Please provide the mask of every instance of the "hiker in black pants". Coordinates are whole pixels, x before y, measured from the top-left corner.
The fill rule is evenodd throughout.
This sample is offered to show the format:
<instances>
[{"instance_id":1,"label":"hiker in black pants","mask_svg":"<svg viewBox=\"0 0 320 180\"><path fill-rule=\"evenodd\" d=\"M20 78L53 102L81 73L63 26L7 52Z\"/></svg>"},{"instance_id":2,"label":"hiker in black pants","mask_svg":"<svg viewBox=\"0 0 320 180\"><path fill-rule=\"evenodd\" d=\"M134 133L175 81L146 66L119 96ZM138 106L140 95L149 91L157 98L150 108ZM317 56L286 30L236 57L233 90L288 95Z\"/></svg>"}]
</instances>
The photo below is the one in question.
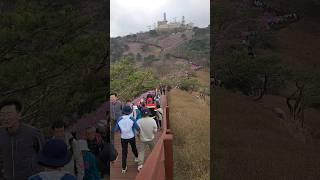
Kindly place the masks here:
<instances>
[{"instance_id":1,"label":"hiker in black pants","mask_svg":"<svg viewBox=\"0 0 320 180\"><path fill-rule=\"evenodd\" d=\"M127 169L127 160L128 148L128 144L130 143L132 151L135 157L135 162L138 162L138 152L136 147L135 136L135 130L139 131L139 128L134 118L129 115L133 112L130 106L125 106L123 109L123 116L120 117L117 121L114 130L115 132L120 131L121 136L122 154L122 173L126 173Z\"/></svg>"},{"instance_id":2,"label":"hiker in black pants","mask_svg":"<svg viewBox=\"0 0 320 180\"><path fill-rule=\"evenodd\" d=\"M163 95L167 94L166 93L166 88L164 86L163 91Z\"/></svg>"}]
</instances>

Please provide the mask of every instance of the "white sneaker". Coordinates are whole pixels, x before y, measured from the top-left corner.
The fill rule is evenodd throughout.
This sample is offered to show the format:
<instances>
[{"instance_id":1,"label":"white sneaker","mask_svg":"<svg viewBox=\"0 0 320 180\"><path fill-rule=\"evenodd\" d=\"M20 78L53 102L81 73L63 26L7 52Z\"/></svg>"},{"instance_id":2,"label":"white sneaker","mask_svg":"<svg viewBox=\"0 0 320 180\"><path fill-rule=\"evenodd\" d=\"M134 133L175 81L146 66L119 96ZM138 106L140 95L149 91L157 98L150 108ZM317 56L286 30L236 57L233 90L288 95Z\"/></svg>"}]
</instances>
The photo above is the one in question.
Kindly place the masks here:
<instances>
[{"instance_id":1,"label":"white sneaker","mask_svg":"<svg viewBox=\"0 0 320 180\"><path fill-rule=\"evenodd\" d=\"M124 170L123 168L121 172L122 174L126 173L127 169L127 166Z\"/></svg>"},{"instance_id":2,"label":"white sneaker","mask_svg":"<svg viewBox=\"0 0 320 180\"><path fill-rule=\"evenodd\" d=\"M143 165L139 165L137 169L139 171L140 173L140 171L143 167Z\"/></svg>"},{"instance_id":3,"label":"white sneaker","mask_svg":"<svg viewBox=\"0 0 320 180\"><path fill-rule=\"evenodd\" d=\"M135 157L134 162L138 163L136 162L139 162L139 160L140 159L136 158Z\"/></svg>"}]
</instances>

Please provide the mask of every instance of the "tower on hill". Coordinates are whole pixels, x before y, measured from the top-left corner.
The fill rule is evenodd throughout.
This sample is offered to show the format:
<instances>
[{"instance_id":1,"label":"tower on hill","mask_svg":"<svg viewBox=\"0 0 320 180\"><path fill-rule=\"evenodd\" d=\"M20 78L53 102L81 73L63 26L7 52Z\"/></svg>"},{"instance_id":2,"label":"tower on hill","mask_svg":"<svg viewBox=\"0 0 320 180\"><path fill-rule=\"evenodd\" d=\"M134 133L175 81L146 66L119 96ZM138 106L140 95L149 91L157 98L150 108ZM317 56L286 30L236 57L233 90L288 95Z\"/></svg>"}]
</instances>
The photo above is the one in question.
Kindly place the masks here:
<instances>
[{"instance_id":1,"label":"tower on hill","mask_svg":"<svg viewBox=\"0 0 320 180\"><path fill-rule=\"evenodd\" d=\"M157 22L158 26L154 29L157 31L168 31L176 29L192 29L193 27L193 23L191 23L185 24L185 18L183 15L182 18L181 22L175 22L177 21L171 22L168 23L166 16L166 14L164 11L163 17L163 21L159 21Z\"/></svg>"}]
</instances>

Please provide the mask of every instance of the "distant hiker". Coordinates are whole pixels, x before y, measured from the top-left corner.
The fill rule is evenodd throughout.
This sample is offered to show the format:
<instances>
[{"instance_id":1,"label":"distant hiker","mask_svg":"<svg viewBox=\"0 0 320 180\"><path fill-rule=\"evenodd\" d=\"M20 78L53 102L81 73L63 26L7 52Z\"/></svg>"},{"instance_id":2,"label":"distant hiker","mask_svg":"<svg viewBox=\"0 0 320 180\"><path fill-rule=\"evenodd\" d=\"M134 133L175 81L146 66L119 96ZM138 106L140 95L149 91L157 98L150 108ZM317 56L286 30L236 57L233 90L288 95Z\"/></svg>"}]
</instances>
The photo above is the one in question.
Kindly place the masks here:
<instances>
[{"instance_id":1,"label":"distant hiker","mask_svg":"<svg viewBox=\"0 0 320 180\"><path fill-rule=\"evenodd\" d=\"M66 144L63 140L57 139L51 139L45 144L43 149L38 157L38 163L44 167L46 171L43 171L28 178L28 180L77 180L77 177L66 171L63 171L62 168L63 167L71 161L72 157L71 153L69 152Z\"/></svg>"},{"instance_id":2,"label":"distant hiker","mask_svg":"<svg viewBox=\"0 0 320 180\"><path fill-rule=\"evenodd\" d=\"M90 127L86 129L86 138L88 145L89 148L92 153L96 156L98 156L101 151L102 151L103 147L103 142L102 138L100 134L96 133L96 128L94 127Z\"/></svg>"},{"instance_id":3,"label":"distant hiker","mask_svg":"<svg viewBox=\"0 0 320 180\"><path fill-rule=\"evenodd\" d=\"M138 162L138 152L136 147L135 136L135 130L139 130L139 128L136 123L133 117L130 116L132 110L129 106L125 106L123 109L123 114L125 114L118 119L114 129L115 132L120 130L121 137L122 155L122 173L126 173L127 169L127 159L128 147L128 143L130 143L132 151L135 157L135 162Z\"/></svg>"},{"instance_id":4,"label":"distant hiker","mask_svg":"<svg viewBox=\"0 0 320 180\"><path fill-rule=\"evenodd\" d=\"M129 98L126 102L125 106L130 106L132 109L133 104L131 100Z\"/></svg>"},{"instance_id":5,"label":"distant hiker","mask_svg":"<svg viewBox=\"0 0 320 180\"><path fill-rule=\"evenodd\" d=\"M41 171L41 170L37 163L37 156L40 152L44 143L44 137L40 130L33 127L29 125L25 124L20 121L21 117L22 105L20 101L16 100L11 100L7 99L0 103L0 154L0 163L3 163L3 169L0 169L3 173L4 178L8 180L20 180L27 179L28 177Z\"/></svg>"},{"instance_id":6,"label":"distant hiker","mask_svg":"<svg viewBox=\"0 0 320 180\"><path fill-rule=\"evenodd\" d=\"M166 95L166 87L164 87L163 90L163 95Z\"/></svg>"},{"instance_id":7,"label":"distant hiker","mask_svg":"<svg viewBox=\"0 0 320 180\"><path fill-rule=\"evenodd\" d=\"M85 171L84 176L84 180L100 180L101 175L100 174L96 157L90 150L88 147L87 141L83 140L79 140L79 147L82 153L82 157L83 157Z\"/></svg>"},{"instance_id":8,"label":"distant hiker","mask_svg":"<svg viewBox=\"0 0 320 180\"><path fill-rule=\"evenodd\" d=\"M156 104L160 104L160 95L156 96L155 97L155 102Z\"/></svg>"},{"instance_id":9,"label":"distant hiker","mask_svg":"<svg viewBox=\"0 0 320 180\"><path fill-rule=\"evenodd\" d=\"M163 110L160 105L161 104L157 104L157 109L155 110L156 112L156 120L158 127L158 129L161 129L162 127L163 114Z\"/></svg>"},{"instance_id":10,"label":"distant hiker","mask_svg":"<svg viewBox=\"0 0 320 180\"><path fill-rule=\"evenodd\" d=\"M123 106L121 102L119 101L116 93L112 93L111 95L110 93L110 112L111 112L110 116L111 114L110 118L111 116L110 123L110 127L114 127L116 123L116 121L122 114L122 106ZM111 143L114 143L114 133L115 132L111 131Z\"/></svg>"},{"instance_id":11,"label":"distant hiker","mask_svg":"<svg viewBox=\"0 0 320 180\"><path fill-rule=\"evenodd\" d=\"M132 110L134 105L132 101L128 99L126 102L125 106L130 106L131 108ZM130 115L130 116L135 118L136 120L136 115L137 117L136 112L134 109L131 114Z\"/></svg>"},{"instance_id":12,"label":"distant hiker","mask_svg":"<svg viewBox=\"0 0 320 180\"><path fill-rule=\"evenodd\" d=\"M110 133L109 129L111 128L108 128L108 121L106 120L99 120L96 127L96 133L99 134L100 137L102 138L103 142L104 143L108 141L107 137L108 138L110 138Z\"/></svg>"},{"instance_id":13,"label":"distant hiker","mask_svg":"<svg viewBox=\"0 0 320 180\"><path fill-rule=\"evenodd\" d=\"M51 127L53 132L53 136L52 139L59 139L64 141L67 145L68 150L69 150L72 155L72 160L67 164L63 167L61 169L70 173L73 175L77 176L77 180L82 180L84 175L84 165L82 155L80 150L79 148L78 141L75 136L74 138L69 132L66 131L66 126L64 122L59 120L55 122L54 122Z\"/></svg>"},{"instance_id":14,"label":"distant hiker","mask_svg":"<svg viewBox=\"0 0 320 180\"><path fill-rule=\"evenodd\" d=\"M140 138L142 146L142 147L139 153L138 171L140 171L142 169L144 161L144 156L147 145L149 148L151 152L153 150L154 144L153 139L154 141L155 134L157 131L157 125L153 118L149 117L150 112L149 109L144 109L142 112L142 118L137 121L137 123L140 129Z\"/></svg>"},{"instance_id":15,"label":"distant hiker","mask_svg":"<svg viewBox=\"0 0 320 180\"><path fill-rule=\"evenodd\" d=\"M137 105L133 105L133 113L131 113L135 116L133 116L135 120L137 120L141 118L141 112Z\"/></svg>"}]
</instances>

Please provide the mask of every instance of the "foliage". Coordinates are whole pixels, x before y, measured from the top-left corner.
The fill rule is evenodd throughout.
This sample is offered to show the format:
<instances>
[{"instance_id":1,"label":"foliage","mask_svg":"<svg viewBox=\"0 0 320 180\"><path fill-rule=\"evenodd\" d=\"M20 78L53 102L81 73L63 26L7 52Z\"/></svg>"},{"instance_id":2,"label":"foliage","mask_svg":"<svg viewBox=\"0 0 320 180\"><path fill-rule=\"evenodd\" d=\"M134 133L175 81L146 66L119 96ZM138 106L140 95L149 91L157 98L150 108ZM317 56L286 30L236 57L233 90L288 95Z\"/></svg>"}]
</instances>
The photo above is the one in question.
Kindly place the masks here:
<instances>
[{"instance_id":1,"label":"foliage","mask_svg":"<svg viewBox=\"0 0 320 180\"><path fill-rule=\"evenodd\" d=\"M39 1L31 0L27 1L23 0L17 0L15 6L15 11L11 13L4 13L0 15L0 41L1 45L0 50L0 100L9 97L15 97L21 99L24 105L23 120L40 127L46 127L54 120L66 118L70 120L73 113L83 114L93 110L104 101L105 93L108 86L106 76L106 69L105 65L107 60L106 51L106 34L103 32L96 32L92 33L88 28L91 20L87 14L80 15L72 5L70 1L51 1L47 0Z\"/></svg>"},{"instance_id":2,"label":"foliage","mask_svg":"<svg viewBox=\"0 0 320 180\"><path fill-rule=\"evenodd\" d=\"M150 55L144 58L144 65L146 66L150 66L153 62L158 61L160 60L153 55Z\"/></svg>"},{"instance_id":3,"label":"foliage","mask_svg":"<svg viewBox=\"0 0 320 180\"><path fill-rule=\"evenodd\" d=\"M220 64L221 72L219 75L220 79L224 82L225 87L228 89L241 91L244 95L252 95L256 89L263 89L264 79L265 76L268 76L268 81L267 85L268 89L272 91L276 91L285 85L285 80L288 79L288 74L285 68L281 64L279 59L275 56L265 57L266 58L252 59L248 58L246 52L240 49L231 49L226 56L226 63Z\"/></svg>"},{"instance_id":4,"label":"foliage","mask_svg":"<svg viewBox=\"0 0 320 180\"><path fill-rule=\"evenodd\" d=\"M142 55L139 53L136 54L136 59L138 60L142 60Z\"/></svg>"},{"instance_id":5,"label":"foliage","mask_svg":"<svg viewBox=\"0 0 320 180\"><path fill-rule=\"evenodd\" d=\"M128 61L129 60L124 58L111 65L110 73L111 79L111 91L113 92L117 92L121 100L131 99L149 90L154 88L158 83L158 79L157 79L152 71L145 69L139 69L133 66L135 65L131 63Z\"/></svg>"},{"instance_id":6,"label":"foliage","mask_svg":"<svg viewBox=\"0 0 320 180\"><path fill-rule=\"evenodd\" d=\"M195 91L199 85L199 81L198 83L197 79L193 78L187 78L180 81L180 89L187 91Z\"/></svg>"},{"instance_id":7,"label":"foliage","mask_svg":"<svg viewBox=\"0 0 320 180\"><path fill-rule=\"evenodd\" d=\"M110 49L113 49L110 51L110 55L111 63L115 62L115 60L119 59L126 50L126 48L121 41L121 39L117 38L111 38L110 41Z\"/></svg>"},{"instance_id":8,"label":"foliage","mask_svg":"<svg viewBox=\"0 0 320 180\"><path fill-rule=\"evenodd\" d=\"M193 36L192 40L189 41L177 47L173 50L173 52L176 56L187 57L193 61L194 62L205 66L209 66L210 48L210 30L207 28L194 28L195 35ZM205 59L204 61L201 59Z\"/></svg>"},{"instance_id":9,"label":"foliage","mask_svg":"<svg viewBox=\"0 0 320 180\"><path fill-rule=\"evenodd\" d=\"M141 48L143 52L147 52L149 50L149 46L147 44L143 44L141 47Z\"/></svg>"},{"instance_id":10,"label":"foliage","mask_svg":"<svg viewBox=\"0 0 320 180\"><path fill-rule=\"evenodd\" d=\"M303 93L304 97L304 101L305 105L315 107L320 107L320 74L319 72L305 71L302 71L298 72L294 72L294 75L293 80L301 83L304 84L304 89Z\"/></svg>"}]
</instances>

